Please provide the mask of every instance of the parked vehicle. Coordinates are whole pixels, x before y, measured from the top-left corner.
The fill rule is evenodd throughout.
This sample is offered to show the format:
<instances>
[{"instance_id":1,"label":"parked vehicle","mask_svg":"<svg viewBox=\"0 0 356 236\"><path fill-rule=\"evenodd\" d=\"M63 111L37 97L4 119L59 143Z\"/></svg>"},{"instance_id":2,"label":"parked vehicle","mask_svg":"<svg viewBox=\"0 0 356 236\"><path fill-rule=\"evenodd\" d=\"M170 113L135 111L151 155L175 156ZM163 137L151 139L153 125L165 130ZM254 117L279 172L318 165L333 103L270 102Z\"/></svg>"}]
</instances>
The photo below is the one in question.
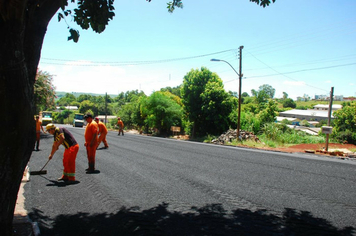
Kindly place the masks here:
<instances>
[{"instance_id":1,"label":"parked vehicle","mask_svg":"<svg viewBox=\"0 0 356 236\"><path fill-rule=\"evenodd\" d=\"M42 111L42 126L45 126L50 123L53 123L52 112L50 111Z\"/></svg>"},{"instance_id":2,"label":"parked vehicle","mask_svg":"<svg viewBox=\"0 0 356 236\"><path fill-rule=\"evenodd\" d=\"M79 113L75 113L73 121L73 127L83 127L84 123L84 114Z\"/></svg>"}]
</instances>

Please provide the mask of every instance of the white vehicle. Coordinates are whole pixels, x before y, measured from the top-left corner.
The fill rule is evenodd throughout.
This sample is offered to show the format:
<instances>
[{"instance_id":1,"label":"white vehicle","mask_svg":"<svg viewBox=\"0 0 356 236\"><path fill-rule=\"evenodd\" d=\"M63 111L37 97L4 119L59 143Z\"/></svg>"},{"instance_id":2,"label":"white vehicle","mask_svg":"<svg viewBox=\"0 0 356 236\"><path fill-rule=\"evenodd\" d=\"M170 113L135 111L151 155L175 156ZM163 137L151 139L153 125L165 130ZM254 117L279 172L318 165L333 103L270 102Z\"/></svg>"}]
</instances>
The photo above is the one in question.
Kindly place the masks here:
<instances>
[{"instance_id":1,"label":"white vehicle","mask_svg":"<svg viewBox=\"0 0 356 236\"><path fill-rule=\"evenodd\" d=\"M42 114L42 126L45 126L50 123L53 123L52 112L48 111L43 111Z\"/></svg>"},{"instance_id":2,"label":"white vehicle","mask_svg":"<svg viewBox=\"0 0 356 236\"><path fill-rule=\"evenodd\" d=\"M76 113L73 120L73 127L83 127L84 123L84 114L78 113Z\"/></svg>"}]
</instances>

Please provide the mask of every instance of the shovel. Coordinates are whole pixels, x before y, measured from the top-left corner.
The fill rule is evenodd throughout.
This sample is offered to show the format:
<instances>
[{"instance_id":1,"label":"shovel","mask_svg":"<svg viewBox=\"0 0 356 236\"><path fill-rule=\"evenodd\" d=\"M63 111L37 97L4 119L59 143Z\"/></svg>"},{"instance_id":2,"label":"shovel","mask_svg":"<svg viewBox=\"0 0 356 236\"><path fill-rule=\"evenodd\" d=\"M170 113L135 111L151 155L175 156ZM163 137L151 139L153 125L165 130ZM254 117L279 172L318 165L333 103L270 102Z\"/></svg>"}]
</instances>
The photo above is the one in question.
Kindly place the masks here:
<instances>
[{"instance_id":1,"label":"shovel","mask_svg":"<svg viewBox=\"0 0 356 236\"><path fill-rule=\"evenodd\" d=\"M50 160L49 158L48 160L45 165L44 165L40 171L30 171L30 175L42 175L47 174L47 170L43 170Z\"/></svg>"}]
</instances>

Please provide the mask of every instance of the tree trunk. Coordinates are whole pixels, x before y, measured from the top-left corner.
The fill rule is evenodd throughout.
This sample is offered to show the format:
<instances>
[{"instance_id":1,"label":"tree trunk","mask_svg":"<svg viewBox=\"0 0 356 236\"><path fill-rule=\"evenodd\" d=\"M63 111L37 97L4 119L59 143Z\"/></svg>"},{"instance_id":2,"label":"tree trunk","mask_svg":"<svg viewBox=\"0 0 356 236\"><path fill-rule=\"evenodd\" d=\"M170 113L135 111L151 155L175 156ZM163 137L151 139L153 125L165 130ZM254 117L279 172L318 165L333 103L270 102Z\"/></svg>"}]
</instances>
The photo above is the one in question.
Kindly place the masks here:
<instances>
[{"instance_id":1,"label":"tree trunk","mask_svg":"<svg viewBox=\"0 0 356 236\"><path fill-rule=\"evenodd\" d=\"M12 21L5 24L1 21L0 30L2 36L0 40L0 102L2 123L3 135L0 135L0 187L1 191L0 196L0 235L11 235L12 231L12 226L13 214L16 202L18 190L20 185L24 169L32 152L35 139L35 127L32 101L33 95L33 83L30 82L23 48L23 26L17 21Z\"/></svg>"},{"instance_id":2,"label":"tree trunk","mask_svg":"<svg viewBox=\"0 0 356 236\"><path fill-rule=\"evenodd\" d=\"M32 5L33 1L4 1L0 0L0 110L0 115L2 119L2 128L3 132L0 138L0 235L6 236L12 234L12 224L17 195L23 174L23 172L28 162L34 147L35 137L34 105L33 103L35 78L44 36L49 22L60 6L62 0L48 1L43 1L44 5L39 1Z\"/></svg>"}]
</instances>

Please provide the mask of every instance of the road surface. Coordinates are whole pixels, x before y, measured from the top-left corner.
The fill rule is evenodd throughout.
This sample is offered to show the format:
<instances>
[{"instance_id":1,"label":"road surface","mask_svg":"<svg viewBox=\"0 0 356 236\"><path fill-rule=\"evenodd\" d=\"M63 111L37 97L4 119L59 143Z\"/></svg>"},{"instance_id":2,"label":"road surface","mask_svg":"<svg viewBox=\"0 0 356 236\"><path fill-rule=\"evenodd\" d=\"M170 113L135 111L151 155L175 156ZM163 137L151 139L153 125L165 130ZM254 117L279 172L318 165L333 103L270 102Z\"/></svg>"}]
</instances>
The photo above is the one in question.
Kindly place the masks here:
<instances>
[{"instance_id":1,"label":"road surface","mask_svg":"<svg viewBox=\"0 0 356 236\"><path fill-rule=\"evenodd\" d=\"M62 157L64 146L60 148L46 167L47 174L42 176L31 176L31 180L25 186L25 207L32 221L38 222L42 235L354 235L356 226L356 162L320 157L310 154L293 154L223 146L130 134L118 137L117 132L109 132L107 139L110 148L97 150L96 167L101 173L87 175L84 170L88 167L84 141L84 129L67 126L81 146L76 161L76 173L77 183L70 185L55 181L62 175ZM33 152L29 165L31 171L38 170L46 163L54 137L48 134L42 136L39 152Z\"/></svg>"}]
</instances>

